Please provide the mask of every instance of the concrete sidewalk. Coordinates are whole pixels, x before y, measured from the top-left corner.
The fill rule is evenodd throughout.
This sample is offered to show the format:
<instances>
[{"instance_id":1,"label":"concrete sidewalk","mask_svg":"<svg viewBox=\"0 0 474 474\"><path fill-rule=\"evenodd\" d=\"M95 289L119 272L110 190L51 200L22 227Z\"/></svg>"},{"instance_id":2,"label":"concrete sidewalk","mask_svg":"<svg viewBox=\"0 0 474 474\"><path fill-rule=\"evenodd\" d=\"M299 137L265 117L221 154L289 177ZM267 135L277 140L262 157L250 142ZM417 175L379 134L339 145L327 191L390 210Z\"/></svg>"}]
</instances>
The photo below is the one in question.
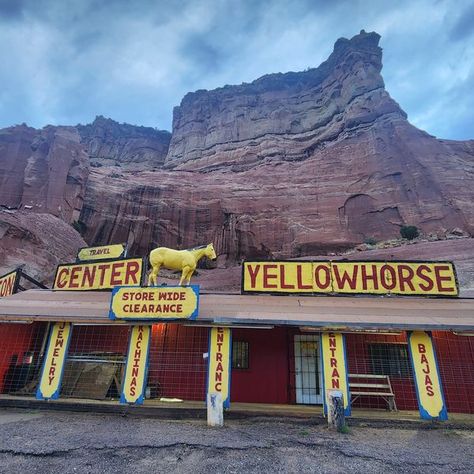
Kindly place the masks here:
<instances>
[{"instance_id":1,"label":"concrete sidewalk","mask_svg":"<svg viewBox=\"0 0 474 474\"><path fill-rule=\"evenodd\" d=\"M132 406L122 405L116 400L109 400L105 401L65 398L52 401L41 401L31 397L1 395L0 400L0 407L6 407L99 413L114 413L166 419L206 419L206 409L204 401L163 402L158 400L146 400L142 406ZM348 420L348 424L368 425L383 424L398 426L402 425L413 424L420 428L449 427L464 429L474 429L474 414L448 413L449 420L445 422L431 422L420 419L418 411L397 411L392 412L381 409L362 409L354 408L351 416ZM230 409L225 411L224 419L267 418L289 418L302 421L307 420L319 424L325 424L322 406L239 403L232 403Z\"/></svg>"}]
</instances>

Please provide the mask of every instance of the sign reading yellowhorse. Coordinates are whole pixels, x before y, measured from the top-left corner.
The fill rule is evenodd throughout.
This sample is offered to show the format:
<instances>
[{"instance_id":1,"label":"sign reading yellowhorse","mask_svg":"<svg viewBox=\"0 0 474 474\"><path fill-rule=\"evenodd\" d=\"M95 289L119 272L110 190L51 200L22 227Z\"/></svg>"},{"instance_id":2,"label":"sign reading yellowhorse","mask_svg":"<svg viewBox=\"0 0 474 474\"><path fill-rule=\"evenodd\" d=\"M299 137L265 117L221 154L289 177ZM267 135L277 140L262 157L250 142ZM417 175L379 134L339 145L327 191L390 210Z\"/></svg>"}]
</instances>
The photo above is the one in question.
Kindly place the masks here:
<instances>
[{"instance_id":1,"label":"sign reading yellowhorse","mask_svg":"<svg viewBox=\"0 0 474 474\"><path fill-rule=\"evenodd\" d=\"M448 419L447 411L440 379L439 371L432 339L430 334L423 331L415 331L408 334L409 345L409 349L414 375L420 415L421 419L438 420L444 421Z\"/></svg>"},{"instance_id":2,"label":"sign reading yellowhorse","mask_svg":"<svg viewBox=\"0 0 474 474\"><path fill-rule=\"evenodd\" d=\"M3 297L11 295L16 292L20 275L20 269L15 270L10 272L0 277L0 297Z\"/></svg>"},{"instance_id":3,"label":"sign reading yellowhorse","mask_svg":"<svg viewBox=\"0 0 474 474\"><path fill-rule=\"evenodd\" d=\"M79 261L90 261L112 259L117 259L124 258L126 254L126 244L113 244L111 245L100 246L94 247L86 247L79 249L76 259Z\"/></svg>"},{"instance_id":4,"label":"sign reading yellowhorse","mask_svg":"<svg viewBox=\"0 0 474 474\"><path fill-rule=\"evenodd\" d=\"M213 327L210 332L209 338L207 392L210 393L221 393L224 408L229 408L230 404L231 361L231 328Z\"/></svg>"},{"instance_id":5,"label":"sign reading yellowhorse","mask_svg":"<svg viewBox=\"0 0 474 474\"><path fill-rule=\"evenodd\" d=\"M142 404L145 397L145 391L147 376L149 353L149 349L151 334L151 326L147 325L138 325L132 327L129 344L125 373L120 400L121 403L136 404Z\"/></svg>"},{"instance_id":6,"label":"sign reading yellowhorse","mask_svg":"<svg viewBox=\"0 0 474 474\"><path fill-rule=\"evenodd\" d=\"M146 287L135 288L133 287L117 287L113 289L109 314L110 319L135 320L141 321L194 319L198 316L199 298L199 285L191 285L186 287L180 286Z\"/></svg>"},{"instance_id":7,"label":"sign reading yellowhorse","mask_svg":"<svg viewBox=\"0 0 474 474\"><path fill-rule=\"evenodd\" d=\"M70 339L72 332L71 323L61 322L55 324L51 327L47 351L44 360L43 367L38 388L36 394L36 399L57 399L60 393L62 377Z\"/></svg>"},{"instance_id":8,"label":"sign reading yellowhorse","mask_svg":"<svg viewBox=\"0 0 474 474\"><path fill-rule=\"evenodd\" d=\"M351 412L350 394L348 380L347 362L345 344L345 336L340 333L331 332L329 333L322 333L321 338L321 353L323 365L323 402L325 416L327 415L329 402L328 398L330 390L338 390L342 392L343 396L344 408L345 416L350 416Z\"/></svg>"},{"instance_id":9,"label":"sign reading yellowhorse","mask_svg":"<svg viewBox=\"0 0 474 474\"><path fill-rule=\"evenodd\" d=\"M58 290L87 290L110 289L117 286L140 286L142 280L143 266L143 258L133 258L106 262L88 263L60 264L57 268L54 282L53 289Z\"/></svg>"},{"instance_id":10,"label":"sign reading yellowhorse","mask_svg":"<svg viewBox=\"0 0 474 474\"><path fill-rule=\"evenodd\" d=\"M345 261L247 261L243 263L242 274L242 293L329 294L368 294L381 295L388 294L425 296L458 296L458 288L454 265L450 262L416 262L412 261L398 262L376 261L351 262Z\"/></svg>"}]
</instances>

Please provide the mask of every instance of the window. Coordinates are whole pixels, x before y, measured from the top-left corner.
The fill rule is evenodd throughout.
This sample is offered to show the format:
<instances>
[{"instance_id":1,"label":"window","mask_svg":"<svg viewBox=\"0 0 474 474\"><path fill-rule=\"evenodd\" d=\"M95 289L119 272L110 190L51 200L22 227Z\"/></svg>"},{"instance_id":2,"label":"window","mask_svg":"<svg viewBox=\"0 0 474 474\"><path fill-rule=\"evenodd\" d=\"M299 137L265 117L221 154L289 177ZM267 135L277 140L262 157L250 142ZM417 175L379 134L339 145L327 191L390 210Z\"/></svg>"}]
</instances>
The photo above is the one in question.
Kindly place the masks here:
<instances>
[{"instance_id":1,"label":"window","mask_svg":"<svg viewBox=\"0 0 474 474\"><path fill-rule=\"evenodd\" d=\"M410 376L411 370L407 345L403 344L383 344L369 344L369 352L373 373L376 375L383 375L405 377Z\"/></svg>"},{"instance_id":2,"label":"window","mask_svg":"<svg viewBox=\"0 0 474 474\"><path fill-rule=\"evenodd\" d=\"M233 341L232 346L232 369L249 369L249 343L241 341Z\"/></svg>"}]
</instances>

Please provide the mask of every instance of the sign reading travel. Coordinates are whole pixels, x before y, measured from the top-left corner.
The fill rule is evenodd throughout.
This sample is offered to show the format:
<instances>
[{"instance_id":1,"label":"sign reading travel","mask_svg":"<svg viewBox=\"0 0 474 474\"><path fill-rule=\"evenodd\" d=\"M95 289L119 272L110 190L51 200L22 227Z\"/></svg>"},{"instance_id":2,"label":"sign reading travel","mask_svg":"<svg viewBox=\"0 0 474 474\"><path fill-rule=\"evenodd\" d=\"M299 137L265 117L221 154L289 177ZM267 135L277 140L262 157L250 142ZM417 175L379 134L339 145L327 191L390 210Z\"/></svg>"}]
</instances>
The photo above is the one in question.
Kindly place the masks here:
<instances>
[{"instance_id":1,"label":"sign reading travel","mask_svg":"<svg viewBox=\"0 0 474 474\"><path fill-rule=\"evenodd\" d=\"M221 393L224 408L229 408L230 404L231 359L231 328L212 327L210 331L208 358L209 356L208 369L208 374L207 393Z\"/></svg>"},{"instance_id":2,"label":"sign reading travel","mask_svg":"<svg viewBox=\"0 0 474 474\"><path fill-rule=\"evenodd\" d=\"M119 259L124 257L126 253L126 244L113 244L109 245L94 247L86 247L79 249L77 256L77 261L90 261L112 259Z\"/></svg>"},{"instance_id":3,"label":"sign reading travel","mask_svg":"<svg viewBox=\"0 0 474 474\"><path fill-rule=\"evenodd\" d=\"M59 265L57 269L53 287L56 290L87 290L110 289L116 286L140 286L142 277L143 260L140 258L113 261L90 263L80 263Z\"/></svg>"},{"instance_id":4,"label":"sign reading travel","mask_svg":"<svg viewBox=\"0 0 474 474\"><path fill-rule=\"evenodd\" d=\"M409 333L409 348L412 365L415 378L420 415L422 419L434 419L443 421L448 419L447 411L442 390L437 362L431 336L422 330Z\"/></svg>"},{"instance_id":5,"label":"sign reading travel","mask_svg":"<svg viewBox=\"0 0 474 474\"><path fill-rule=\"evenodd\" d=\"M324 409L325 416L327 415L329 403L329 390L337 390L341 391L343 395L344 409L345 416L350 416L351 412L350 396L348 379L345 344L345 338L343 334L330 332L331 333L322 333L321 338L321 352L323 365Z\"/></svg>"},{"instance_id":6,"label":"sign reading travel","mask_svg":"<svg viewBox=\"0 0 474 474\"><path fill-rule=\"evenodd\" d=\"M113 289L109 314L110 319L139 320L166 320L189 319L196 319L198 313L199 299L199 285L185 286L187 287L177 286L149 287L145 288L121 287L117 287Z\"/></svg>"},{"instance_id":7,"label":"sign reading travel","mask_svg":"<svg viewBox=\"0 0 474 474\"><path fill-rule=\"evenodd\" d=\"M282 262L270 261L249 261L243 263L242 284L242 293L266 293L309 294L313 293L358 294L372 294L381 295L385 294L441 296L458 296L458 288L454 266L451 262L398 262L374 261L358 262L336 261L286 261Z\"/></svg>"},{"instance_id":8,"label":"sign reading travel","mask_svg":"<svg viewBox=\"0 0 474 474\"><path fill-rule=\"evenodd\" d=\"M151 326L140 325L132 327L128 350L127 361L125 370L125 374L120 401L121 403L138 404L142 404L144 399L144 395L146 384L149 353L149 348L151 333Z\"/></svg>"},{"instance_id":9,"label":"sign reading travel","mask_svg":"<svg viewBox=\"0 0 474 474\"><path fill-rule=\"evenodd\" d=\"M17 269L0 277L0 297L3 297L11 295L15 292L19 275L19 270Z\"/></svg>"},{"instance_id":10,"label":"sign reading travel","mask_svg":"<svg viewBox=\"0 0 474 474\"><path fill-rule=\"evenodd\" d=\"M70 339L72 332L71 323L61 322L54 324L51 328L47 352L44 361L40 380L36 395L36 399L57 399L59 396L62 377Z\"/></svg>"}]
</instances>

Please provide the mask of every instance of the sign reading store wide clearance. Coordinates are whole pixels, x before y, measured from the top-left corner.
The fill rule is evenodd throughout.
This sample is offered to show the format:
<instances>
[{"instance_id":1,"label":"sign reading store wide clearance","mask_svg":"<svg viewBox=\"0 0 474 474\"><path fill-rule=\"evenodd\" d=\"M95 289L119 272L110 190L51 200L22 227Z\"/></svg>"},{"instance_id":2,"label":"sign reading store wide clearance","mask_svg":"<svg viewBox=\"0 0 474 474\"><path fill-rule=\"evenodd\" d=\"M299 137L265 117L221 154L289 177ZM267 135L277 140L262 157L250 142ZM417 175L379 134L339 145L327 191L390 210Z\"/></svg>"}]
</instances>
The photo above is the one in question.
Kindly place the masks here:
<instances>
[{"instance_id":1,"label":"sign reading store wide clearance","mask_svg":"<svg viewBox=\"0 0 474 474\"><path fill-rule=\"evenodd\" d=\"M146 321L155 320L166 320L195 319L198 313L199 299L199 286L194 285L184 287L180 286L152 287L144 288L122 287L114 288L112 293L111 304L109 314L110 319L137 320L142 320Z\"/></svg>"},{"instance_id":2,"label":"sign reading store wide clearance","mask_svg":"<svg viewBox=\"0 0 474 474\"><path fill-rule=\"evenodd\" d=\"M19 276L19 270L17 269L0 277L0 297L3 297L11 295L15 292L17 279Z\"/></svg>"},{"instance_id":3,"label":"sign reading store wide clearance","mask_svg":"<svg viewBox=\"0 0 474 474\"><path fill-rule=\"evenodd\" d=\"M59 265L56 272L53 289L58 290L87 290L110 289L116 286L140 286L142 277L143 261L141 258L135 258L112 261L92 263L82 263Z\"/></svg>"},{"instance_id":4,"label":"sign reading store wide clearance","mask_svg":"<svg viewBox=\"0 0 474 474\"><path fill-rule=\"evenodd\" d=\"M317 294L331 293L340 294L371 294L380 295L384 294L442 296L458 296L458 288L454 265L450 262L412 262L363 261L365 262L330 261L247 261L243 263L242 286L242 293L260 293Z\"/></svg>"},{"instance_id":5,"label":"sign reading store wide clearance","mask_svg":"<svg viewBox=\"0 0 474 474\"><path fill-rule=\"evenodd\" d=\"M78 251L77 258L78 261L90 261L110 259L118 259L124 257L126 252L126 244L113 244L111 245L102 246L94 247L86 247L82 248Z\"/></svg>"}]
</instances>

